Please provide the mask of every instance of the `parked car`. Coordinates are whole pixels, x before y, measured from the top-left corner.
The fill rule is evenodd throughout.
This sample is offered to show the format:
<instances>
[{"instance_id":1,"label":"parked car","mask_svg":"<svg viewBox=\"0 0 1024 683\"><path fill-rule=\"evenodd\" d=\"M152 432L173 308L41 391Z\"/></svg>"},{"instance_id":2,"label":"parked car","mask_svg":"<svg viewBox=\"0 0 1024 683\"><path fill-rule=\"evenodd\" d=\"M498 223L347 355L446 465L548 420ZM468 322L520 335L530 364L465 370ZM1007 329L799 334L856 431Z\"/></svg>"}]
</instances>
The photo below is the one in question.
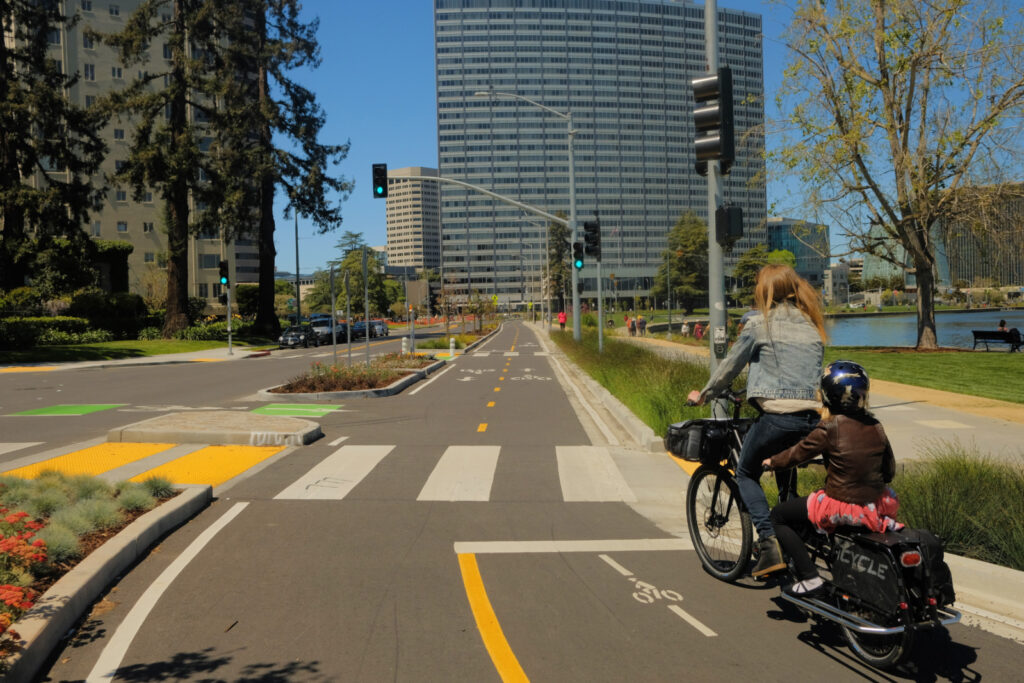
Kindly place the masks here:
<instances>
[{"instance_id":1,"label":"parked car","mask_svg":"<svg viewBox=\"0 0 1024 683\"><path fill-rule=\"evenodd\" d=\"M309 325L294 325L287 328L279 338L279 348L294 348L301 347L308 348L311 344L314 346L319 346L319 337Z\"/></svg>"},{"instance_id":2,"label":"parked car","mask_svg":"<svg viewBox=\"0 0 1024 683\"><path fill-rule=\"evenodd\" d=\"M332 344L332 325L334 323L329 316L323 318L317 318L312 321L310 325L317 338L319 344ZM345 332L343 323L336 323L338 328L337 337L339 342L345 341Z\"/></svg>"},{"instance_id":3,"label":"parked car","mask_svg":"<svg viewBox=\"0 0 1024 683\"><path fill-rule=\"evenodd\" d=\"M367 337L367 323L364 321L356 321L352 323L352 339L361 339Z\"/></svg>"},{"instance_id":4,"label":"parked car","mask_svg":"<svg viewBox=\"0 0 1024 683\"><path fill-rule=\"evenodd\" d=\"M371 332L373 337L384 336L389 336L389 327L386 321L382 320L373 320L371 323Z\"/></svg>"}]
</instances>

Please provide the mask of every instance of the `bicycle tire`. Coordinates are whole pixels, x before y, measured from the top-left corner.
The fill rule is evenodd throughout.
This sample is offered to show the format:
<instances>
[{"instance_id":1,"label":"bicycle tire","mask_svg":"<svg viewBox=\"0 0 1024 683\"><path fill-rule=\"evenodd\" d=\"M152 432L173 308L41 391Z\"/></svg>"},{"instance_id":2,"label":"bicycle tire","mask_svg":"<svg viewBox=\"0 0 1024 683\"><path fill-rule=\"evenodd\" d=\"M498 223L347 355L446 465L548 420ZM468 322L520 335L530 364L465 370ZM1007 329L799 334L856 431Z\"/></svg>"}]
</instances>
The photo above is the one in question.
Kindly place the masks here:
<instances>
[{"instance_id":1,"label":"bicycle tire","mask_svg":"<svg viewBox=\"0 0 1024 683\"><path fill-rule=\"evenodd\" d=\"M752 550L752 528L748 512L742 507L737 483L729 471L720 467L702 465L692 474L687 490L686 504L687 522L691 540L705 570L719 580L733 582L745 574Z\"/></svg>"},{"instance_id":2,"label":"bicycle tire","mask_svg":"<svg viewBox=\"0 0 1024 683\"><path fill-rule=\"evenodd\" d=\"M914 640L914 630L908 626L902 633L886 635L875 635L862 633L849 628L844 625L840 625L844 636L854 653L860 660L877 669L890 670L902 663L910 654ZM867 607L850 610L854 614L873 622L888 626L894 626L901 622L900 618L892 616L887 617ZM850 609L844 606L839 600L839 609Z\"/></svg>"}]
</instances>

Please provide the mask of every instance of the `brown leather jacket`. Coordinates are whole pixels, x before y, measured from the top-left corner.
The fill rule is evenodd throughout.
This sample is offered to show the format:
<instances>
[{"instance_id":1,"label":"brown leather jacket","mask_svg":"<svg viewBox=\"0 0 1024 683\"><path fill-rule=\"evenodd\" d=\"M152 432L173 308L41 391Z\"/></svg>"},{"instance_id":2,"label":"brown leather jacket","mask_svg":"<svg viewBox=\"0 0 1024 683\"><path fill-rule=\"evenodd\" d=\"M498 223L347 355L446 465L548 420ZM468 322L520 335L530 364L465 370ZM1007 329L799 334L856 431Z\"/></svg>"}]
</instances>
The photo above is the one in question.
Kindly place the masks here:
<instances>
[{"instance_id":1,"label":"brown leather jacket","mask_svg":"<svg viewBox=\"0 0 1024 683\"><path fill-rule=\"evenodd\" d=\"M805 438L794 446L771 457L772 469L784 469L812 459L820 454L824 457L827 472L825 490L829 497L848 503L863 505L876 501L895 474L895 463L892 449L881 425L872 415L866 413L858 416L836 415L819 422Z\"/></svg>"}]
</instances>

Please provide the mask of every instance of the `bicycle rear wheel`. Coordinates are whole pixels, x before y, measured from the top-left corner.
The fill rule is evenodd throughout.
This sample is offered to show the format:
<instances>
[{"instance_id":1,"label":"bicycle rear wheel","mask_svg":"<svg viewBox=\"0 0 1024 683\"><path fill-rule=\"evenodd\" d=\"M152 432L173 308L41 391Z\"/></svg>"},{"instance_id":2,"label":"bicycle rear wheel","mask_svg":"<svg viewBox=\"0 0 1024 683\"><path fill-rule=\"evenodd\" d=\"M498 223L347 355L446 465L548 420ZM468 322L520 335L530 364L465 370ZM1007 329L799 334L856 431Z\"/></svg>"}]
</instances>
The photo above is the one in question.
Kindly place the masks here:
<instances>
[{"instance_id":1,"label":"bicycle rear wheel","mask_svg":"<svg viewBox=\"0 0 1024 683\"><path fill-rule=\"evenodd\" d=\"M730 473L723 468L701 465L691 477L687 491L687 519L691 540L704 568L711 574L722 581L734 581L744 574L750 557L752 545L752 529L748 513L742 508L738 486Z\"/></svg>"}]
</instances>

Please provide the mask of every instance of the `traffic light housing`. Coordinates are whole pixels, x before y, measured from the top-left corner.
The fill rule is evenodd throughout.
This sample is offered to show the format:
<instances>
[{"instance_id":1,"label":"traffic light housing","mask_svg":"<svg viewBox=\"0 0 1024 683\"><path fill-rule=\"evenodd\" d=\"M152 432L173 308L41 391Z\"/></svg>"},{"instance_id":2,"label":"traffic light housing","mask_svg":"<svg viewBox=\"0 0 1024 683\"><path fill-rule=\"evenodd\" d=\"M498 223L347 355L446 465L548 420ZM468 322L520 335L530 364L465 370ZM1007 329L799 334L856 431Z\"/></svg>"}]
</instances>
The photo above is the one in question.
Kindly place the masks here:
<instances>
[{"instance_id":1,"label":"traffic light housing","mask_svg":"<svg viewBox=\"0 0 1024 683\"><path fill-rule=\"evenodd\" d=\"M734 130L731 68L722 66L717 73L694 79L692 84L696 106L694 110L696 166L698 173L706 175L709 161L717 160L721 162L721 174L728 174L734 159Z\"/></svg>"},{"instance_id":2,"label":"traffic light housing","mask_svg":"<svg viewBox=\"0 0 1024 683\"><path fill-rule=\"evenodd\" d=\"M715 214L715 226L716 242L724 246L732 243L742 237L743 233L743 219L741 207L729 205L724 205L717 208Z\"/></svg>"},{"instance_id":3,"label":"traffic light housing","mask_svg":"<svg viewBox=\"0 0 1024 683\"><path fill-rule=\"evenodd\" d=\"M375 198L386 198L388 195L388 173L386 164L372 164L372 183L373 194Z\"/></svg>"},{"instance_id":4,"label":"traffic light housing","mask_svg":"<svg viewBox=\"0 0 1024 683\"><path fill-rule=\"evenodd\" d=\"M225 287L229 286L228 261L224 260L220 260L218 265L219 271L219 283Z\"/></svg>"},{"instance_id":5,"label":"traffic light housing","mask_svg":"<svg viewBox=\"0 0 1024 683\"><path fill-rule=\"evenodd\" d=\"M572 246L573 248L573 265L576 270L581 270L584 265L584 242L574 242Z\"/></svg>"},{"instance_id":6,"label":"traffic light housing","mask_svg":"<svg viewBox=\"0 0 1024 683\"><path fill-rule=\"evenodd\" d=\"M601 263L601 241L600 224L598 220L584 222L584 228L585 250L586 255L593 256L597 262Z\"/></svg>"}]
</instances>

